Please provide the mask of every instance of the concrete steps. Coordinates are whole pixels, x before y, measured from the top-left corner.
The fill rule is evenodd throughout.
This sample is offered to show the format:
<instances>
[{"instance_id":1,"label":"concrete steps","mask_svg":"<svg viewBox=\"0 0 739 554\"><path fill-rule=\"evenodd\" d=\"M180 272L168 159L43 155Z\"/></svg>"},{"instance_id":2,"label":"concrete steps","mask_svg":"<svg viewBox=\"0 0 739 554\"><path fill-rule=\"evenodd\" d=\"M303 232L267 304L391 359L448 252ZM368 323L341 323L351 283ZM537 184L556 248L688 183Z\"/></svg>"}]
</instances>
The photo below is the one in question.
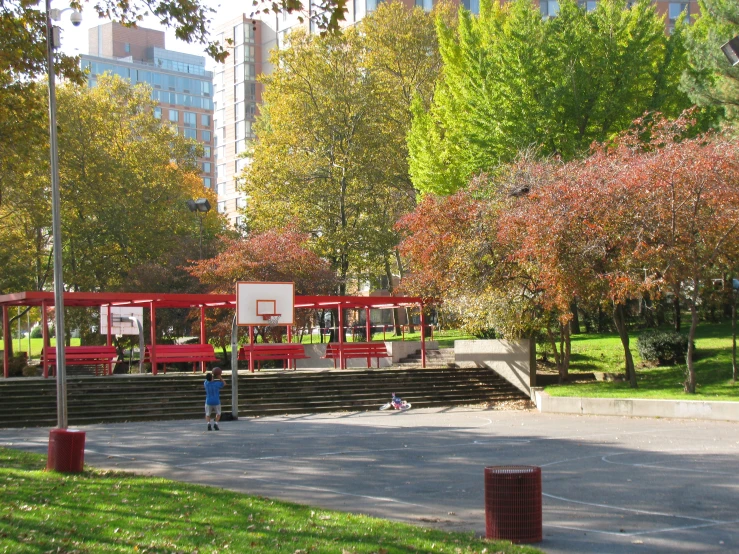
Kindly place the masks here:
<instances>
[{"instance_id":1,"label":"concrete steps","mask_svg":"<svg viewBox=\"0 0 739 554\"><path fill-rule=\"evenodd\" d=\"M461 368L435 367L421 369L416 366L413 370L400 367L384 369L329 371L265 371L253 374L243 373L239 375L239 416L246 416L375 410L388 401L393 391L416 407L453 406L525 399L525 395L489 370L482 368ZM67 380L67 397L69 426L106 422L201 418L203 414L204 395L202 374L170 373L166 375L118 375L105 377L69 376ZM19 378L0 381L0 427L39 426L55 426L57 421L56 410L56 384L54 379ZM231 412L231 393L228 385L221 394L224 412ZM226 371L224 378L230 385L230 374Z\"/></svg>"}]
</instances>

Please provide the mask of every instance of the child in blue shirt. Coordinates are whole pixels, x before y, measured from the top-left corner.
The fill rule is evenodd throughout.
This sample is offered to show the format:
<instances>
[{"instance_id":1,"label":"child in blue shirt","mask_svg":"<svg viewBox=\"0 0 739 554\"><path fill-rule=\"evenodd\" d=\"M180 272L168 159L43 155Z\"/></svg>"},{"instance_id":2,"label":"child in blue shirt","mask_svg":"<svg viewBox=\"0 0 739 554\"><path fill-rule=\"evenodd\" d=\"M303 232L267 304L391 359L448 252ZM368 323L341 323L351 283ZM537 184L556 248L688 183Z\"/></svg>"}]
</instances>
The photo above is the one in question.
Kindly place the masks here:
<instances>
[{"instance_id":1,"label":"child in blue shirt","mask_svg":"<svg viewBox=\"0 0 739 554\"><path fill-rule=\"evenodd\" d=\"M218 432L219 428L218 423L221 417L221 413L220 390L225 386L225 382L222 377L222 370L217 367L213 369L213 373L207 373L204 387L206 392L205 413L208 431L212 431L211 422L211 414L214 410L216 414L213 424L213 428Z\"/></svg>"}]
</instances>

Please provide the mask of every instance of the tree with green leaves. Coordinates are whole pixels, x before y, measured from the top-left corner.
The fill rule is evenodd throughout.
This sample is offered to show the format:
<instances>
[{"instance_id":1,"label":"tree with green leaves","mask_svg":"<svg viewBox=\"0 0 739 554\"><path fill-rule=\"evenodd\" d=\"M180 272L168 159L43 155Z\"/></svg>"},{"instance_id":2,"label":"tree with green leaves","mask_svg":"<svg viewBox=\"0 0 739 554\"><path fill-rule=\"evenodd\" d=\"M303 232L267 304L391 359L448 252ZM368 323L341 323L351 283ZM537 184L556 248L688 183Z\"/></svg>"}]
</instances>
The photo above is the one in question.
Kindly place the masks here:
<instances>
[{"instance_id":1,"label":"tree with green leaves","mask_svg":"<svg viewBox=\"0 0 739 554\"><path fill-rule=\"evenodd\" d=\"M208 194L198 176L197 144L177 134L176 130L154 117L148 87L134 86L117 77L103 77L95 88L68 84L58 89L58 111L61 211L65 284L69 290L89 291L119 289L125 284L127 271L177 249L174 244L181 240L197 241L197 222L186 207L185 200ZM3 197L0 206L0 257L16 260L17 265L6 275L15 275L14 280L3 284L5 292L22 289L45 289L50 275L51 255L49 238L51 219L48 197L50 188L48 146L41 141L24 153L28 163L3 179ZM204 235L206 243L223 230L223 222L215 212L204 217ZM42 130L47 124L44 117L38 117Z\"/></svg>"},{"instance_id":2,"label":"tree with green leaves","mask_svg":"<svg viewBox=\"0 0 739 554\"><path fill-rule=\"evenodd\" d=\"M733 67L721 50L722 45L739 34L739 6L736 2L723 0L699 0L700 16L687 33L689 67L683 76L682 85L694 102L700 106L711 107L735 125L739 114L737 107L739 103L739 67Z\"/></svg>"},{"instance_id":3,"label":"tree with green leaves","mask_svg":"<svg viewBox=\"0 0 739 554\"><path fill-rule=\"evenodd\" d=\"M602 141L629 126L632 120L649 110L663 110L673 117L689 106L688 98L677 90L675 75L680 73L684 62L681 47L682 34L666 38L663 21L649 0L639 0L628 9L625 0L602 0L590 13L573 0L561 1L559 16L545 20L528 0L518 0L501 6L497 2L483 1L479 18L461 9L458 26L452 27L439 20L437 25L444 73L437 87L433 105L427 111L421 103L414 104L414 125L409 137L411 175L418 191L447 194L464 186L477 171L490 171L514 159L519 152L536 146L541 156L557 155L567 160L586 153L592 141Z\"/></svg>"},{"instance_id":4,"label":"tree with green leaves","mask_svg":"<svg viewBox=\"0 0 739 554\"><path fill-rule=\"evenodd\" d=\"M257 138L250 153L253 162L245 170L242 187L249 198L246 212L250 229L260 231L292 224L313 236L312 247L322 257L330 261L340 280L340 292L345 293L350 278L391 273L397 259L394 252L398 239L393 227L399 215L414 208L416 196L408 175L405 137L410 125L410 101L415 95L429 103L440 65L432 19L420 9L408 10L397 3L382 6L355 29L348 29L343 35L309 36L300 32L291 34L287 48L273 53L275 72L265 78L264 106L256 128Z\"/></svg>"}]
</instances>

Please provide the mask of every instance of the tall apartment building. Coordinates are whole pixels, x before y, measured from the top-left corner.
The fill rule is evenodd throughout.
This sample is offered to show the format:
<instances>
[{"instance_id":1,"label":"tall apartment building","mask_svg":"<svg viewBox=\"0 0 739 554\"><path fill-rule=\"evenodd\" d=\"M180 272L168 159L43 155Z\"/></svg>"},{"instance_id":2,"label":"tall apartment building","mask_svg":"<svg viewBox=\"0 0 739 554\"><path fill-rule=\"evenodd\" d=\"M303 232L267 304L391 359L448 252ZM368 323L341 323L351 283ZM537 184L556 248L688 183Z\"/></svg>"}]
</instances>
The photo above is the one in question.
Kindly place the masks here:
<instances>
[{"instance_id":1,"label":"tall apartment building","mask_svg":"<svg viewBox=\"0 0 739 554\"><path fill-rule=\"evenodd\" d=\"M134 84L145 83L152 87L152 99L159 102L159 107L155 109L155 116L176 125L181 135L202 142L205 152L200 160L203 182L208 189L214 187L213 138L213 97L212 72L205 69L205 57L165 49L165 32L140 27L130 28L112 22L92 28L88 31L89 47L88 54L80 56L82 69L89 70L88 82L90 87L96 86L98 76L107 73L117 74Z\"/></svg>"},{"instance_id":2,"label":"tall apartment building","mask_svg":"<svg viewBox=\"0 0 739 554\"><path fill-rule=\"evenodd\" d=\"M252 19L246 14L240 15L218 27L215 33L216 38L223 44L225 39L232 39L234 47L225 62L216 66L214 73L214 103L216 186L218 197L218 211L227 216L232 225L239 226L244 220L240 212L246 205L246 198L237 189L236 178L249 161L242 157L248 141L254 138L252 128L261 98L261 84L257 83L257 76L262 73L269 73L272 69L268 61L270 49L283 47L286 34L298 27L308 28L312 34L317 31L312 21L299 22L297 14L282 13L278 14L260 14L259 19ZM665 15L666 31L670 33L681 13L685 12L690 22L698 12L698 0L684 0L677 2L654 0L658 13ZM376 9L381 0L354 0L348 3L344 26L351 26ZM533 0L538 3L543 17L554 17L559 11L559 0ZM418 6L430 12L435 0L400 0L409 8ZM479 14L480 0L456 0L474 14ZM595 9L597 0L578 0L582 6L589 10Z\"/></svg>"}]
</instances>

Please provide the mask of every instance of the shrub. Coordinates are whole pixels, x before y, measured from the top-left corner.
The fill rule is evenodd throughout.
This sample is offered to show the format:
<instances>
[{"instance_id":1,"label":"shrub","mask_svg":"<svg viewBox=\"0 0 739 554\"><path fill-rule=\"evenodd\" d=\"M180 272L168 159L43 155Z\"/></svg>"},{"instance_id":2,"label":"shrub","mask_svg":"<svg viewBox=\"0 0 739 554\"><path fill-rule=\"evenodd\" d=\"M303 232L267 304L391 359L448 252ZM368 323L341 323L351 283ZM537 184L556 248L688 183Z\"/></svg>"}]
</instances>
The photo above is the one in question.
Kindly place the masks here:
<instances>
[{"instance_id":1,"label":"shrub","mask_svg":"<svg viewBox=\"0 0 739 554\"><path fill-rule=\"evenodd\" d=\"M36 377L40 375L40 367L36 365L30 366L32 365L26 365L22 370L22 375L25 377Z\"/></svg>"},{"instance_id":2,"label":"shrub","mask_svg":"<svg viewBox=\"0 0 739 554\"><path fill-rule=\"evenodd\" d=\"M673 365L677 363L684 363L685 361L688 348L688 337L680 333L673 331L647 331L637 338L637 348L640 355L643 360L652 362L656 362L661 366Z\"/></svg>"}]
</instances>

